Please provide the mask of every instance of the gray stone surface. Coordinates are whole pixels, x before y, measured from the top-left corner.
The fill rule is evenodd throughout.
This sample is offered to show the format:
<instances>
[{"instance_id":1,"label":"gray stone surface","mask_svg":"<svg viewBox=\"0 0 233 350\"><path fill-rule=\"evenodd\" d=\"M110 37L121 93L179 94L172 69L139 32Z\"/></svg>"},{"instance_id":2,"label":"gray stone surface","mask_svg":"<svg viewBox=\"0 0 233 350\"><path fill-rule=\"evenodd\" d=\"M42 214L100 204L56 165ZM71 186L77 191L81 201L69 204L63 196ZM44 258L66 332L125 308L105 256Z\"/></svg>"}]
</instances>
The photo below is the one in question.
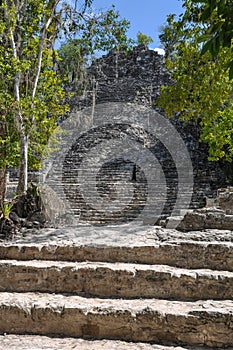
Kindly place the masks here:
<instances>
[{"instance_id":1,"label":"gray stone surface","mask_svg":"<svg viewBox=\"0 0 233 350\"><path fill-rule=\"evenodd\" d=\"M108 54L96 60L91 66L88 71L88 75L91 79L91 83L84 98L79 103L77 98L74 98L74 109L79 109L92 104L93 89L92 91L93 81L97 82L95 88L95 100L96 104L111 102L130 102L154 108L160 113L162 112L156 104L156 100L160 93L160 89L162 85L168 85L173 83L167 70L164 66L164 57L149 49L142 45L136 47L128 54L112 51ZM223 166L215 162L211 162L207 160L208 152L207 146L202 143L198 142L199 136L199 132L195 123L185 124L176 119L170 120L175 126L183 139L189 151L192 161L194 169L194 177L195 181L192 207L195 208L205 205L205 196L210 197L216 196L216 190L220 187L225 186L225 176ZM173 181L171 176L166 176L170 193L168 198L172 204L172 186L175 192L174 182L170 189L169 182ZM160 162L164 155L164 150L160 148L157 152L158 158ZM170 159L166 154L164 163L168 164ZM165 166L167 172L170 165ZM176 176L174 171L173 177Z\"/></svg>"},{"instance_id":2,"label":"gray stone surface","mask_svg":"<svg viewBox=\"0 0 233 350\"><path fill-rule=\"evenodd\" d=\"M218 189L216 202L217 202L218 207L223 210L228 214L233 214L233 187L227 187L229 188Z\"/></svg>"},{"instance_id":3,"label":"gray stone surface","mask_svg":"<svg viewBox=\"0 0 233 350\"><path fill-rule=\"evenodd\" d=\"M182 232L133 223L129 224L94 227L90 225L80 225L76 227L25 231L24 235L16 237L14 241L1 241L0 246L0 333L12 334L0 337L4 349L15 349L28 349L30 339L22 336L28 334L48 337L31 338L31 349L67 349L77 347L81 350L92 349L123 349L168 350L179 346L188 349L187 343L192 349L218 348L233 347L233 303L232 299L233 293L232 279L233 275L233 236L231 231L210 230L202 231ZM51 335L64 338L51 340ZM11 347L7 347L12 338Z\"/></svg>"},{"instance_id":4,"label":"gray stone surface","mask_svg":"<svg viewBox=\"0 0 233 350\"><path fill-rule=\"evenodd\" d=\"M69 350L73 349L80 350L188 350L205 350L205 348L193 347L167 346L157 345L153 345L142 343L131 343L123 341L113 341L107 340L95 341L79 339L69 338L54 338L43 336L9 335L0 336L0 350L63 350L61 349ZM232 350L232 347L227 349ZM208 347L208 350L212 349Z\"/></svg>"},{"instance_id":5,"label":"gray stone surface","mask_svg":"<svg viewBox=\"0 0 233 350\"><path fill-rule=\"evenodd\" d=\"M167 343L172 342L182 344L222 347L233 346L233 334L232 330L233 318L233 301L210 301L184 302L150 299L127 300L82 298L77 296L73 296L32 293L24 293L22 299L22 293L0 293L0 328L2 332L23 333L30 333L44 335L50 334L100 339L119 339L127 341Z\"/></svg>"},{"instance_id":6,"label":"gray stone surface","mask_svg":"<svg viewBox=\"0 0 233 350\"><path fill-rule=\"evenodd\" d=\"M68 199L70 207L68 211L80 221L94 223L129 222L138 217L147 203L148 185L149 180L140 166L143 161L155 167L161 167L161 172L164 176L156 180L157 194L154 190L155 199L153 203L158 203L159 213L155 210L147 215L146 222L156 222L155 217L164 217L173 215L173 210L179 195L179 183L177 171L180 161L177 164L169 149L156 138L156 133L140 128L140 123L135 123L135 113L128 114L125 123L117 124L106 119L107 106L111 105L111 109L114 110L114 104L132 104L143 122L148 119L144 114L139 112L142 107L162 113L156 105L156 100L159 95L161 85L172 84L170 77L164 66L163 57L142 45L134 48L130 53L112 51L108 54L94 61L87 71L88 82L84 89L83 96L74 96L71 102L72 110L72 115L81 110L87 114L85 122L78 123L81 116L77 115L77 129L82 127L88 119L93 127L88 127L80 137L72 138L73 143L68 149L62 144L63 153L67 152L65 159L57 165L57 169L53 169L54 173L63 172L60 190L56 184L53 188L57 191L63 190L64 198ZM222 167L217 163L209 162L207 158L208 151L206 146L198 142L199 132L195 124L185 125L176 118L168 123L177 129L187 148L193 165L194 173L194 189L189 191L192 196L191 208L198 208L205 205L206 197L215 197L217 188L225 185L225 176ZM144 153L137 152L137 161L125 159L120 151L113 157L100 166L99 161L103 152L103 159L109 150L109 142L118 139L123 135L130 138L132 142L143 145L149 144L148 149L154 157L154 162L145 157ZM96 189L104 204L109 204L114 210L99 211L84 198L86 193L80 184L80 174L85 171L86 188L96 184ZM97 144L104 144L102 151L93 158L87 167L81 165L82 161L88 157ZM123 208L116 210L116 199L128 202ZM132 187L133 195L130 201L127 194L128 187ZM105 106L106 111L96 112L100 106ZM108 125L96 127L106 122L108 120ZM54 216L54 204L50 216ZM92 173L96 173L93 183ZM165 135L167 131L163 129L162 131ZM70 215L66 222L71 220ZM171 134L167 138L173 138ZM89 198L93 198L92 192ZM56 199L56 204L60 201ZM182 204L178 209L182 209ZM52 182L57 183L56 179Z\"/></svg>"},{"instance_id":7,"label":"gray stone surface","mask_svg":"<svg viewBox=\"0 0 233 350\"><path fill-rule=\"evenodd\" d=\"M103 226L94 227L90 225L78 225L77 227L26 231L24 235L17 237L12 241L2 241L0 245L0 259L7 259L30 260L34 259L72 261L86 261L125 262L148 264L163 264L187 268L207 268L233 271L233 231L211 230L187 232L180 232L176 230L162 229L158 227L145 226L139 223L128 224Z\"/></svg>"},{"instance_id":8,"label":"gray stone surface","mask_svg":"<svg viewBox=\"0 0 233 350\"><path fill-rule=\"evenodd\" d=\"M188 210L183 217L181 216L176 216L168 218L165 220L161 220L161 225L165 227L169 227L173 223L177 223L177 228L183 231L201 230L210 229L229 230L233 230L233 187L226 187L228 188L218 189L217 196L214 201L207 203L210 205L203 208L192 210Z\"/></svg>"},{"instance_id":9,"label":"gray stone surface","mask_svg":"<svg viewBox=\"0 0 233 350\"><path fill-rule=\"evenodd\" d=\"M7 291L27 292L36 291L54 293L70 293L85 296L93 296L115 298L149 298L181 300L216 299L233 299L233 272L219 271L215 271L204 269L192 270L164 265L145 265L125 263L83 262L79 263L46 261L27 261L3 260L0 263L0 273L1 277L0 292Z\"/></svg>"},{"instance_id":10,"label":"gray stone surface","mask_svg":"<svg viewBox=\"0 0 233 350\"><path fill-rule=\"evenodd\" d=\"M187 212L183 218L179 216L172 217L171 221L169 217L168 219L161 221L162 226L171 225L172 220L177 221L178 223L177 229L184 231L191 231L209 229L229 230L233 230L233 215L226 214L223 210L215 208L200 208L202 209L191 210Z\"/></svg>"}]
</instances>

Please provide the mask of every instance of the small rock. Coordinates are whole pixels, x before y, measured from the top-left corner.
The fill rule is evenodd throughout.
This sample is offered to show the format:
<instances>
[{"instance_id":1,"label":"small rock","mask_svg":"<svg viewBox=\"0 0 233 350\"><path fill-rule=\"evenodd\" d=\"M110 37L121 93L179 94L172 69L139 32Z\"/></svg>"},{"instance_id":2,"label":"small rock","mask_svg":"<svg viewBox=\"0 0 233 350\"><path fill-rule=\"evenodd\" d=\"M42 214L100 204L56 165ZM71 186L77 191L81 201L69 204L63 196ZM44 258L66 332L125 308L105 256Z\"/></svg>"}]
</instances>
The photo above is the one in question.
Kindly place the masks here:
<instances>
[{"instance_id":1,"label":"small rock","mask_svg":"<svg viewBox=\"0 0 233 350\"><path fill-rule=\"evenodd\" d=\"M27 228L32 228L33 227L33 223L30 221L26 220L23 222L23 226Z\"/></svg>"},{"instance_id":2,"label":"small rock","mask_svg":"<svg viewBox=\"0 0 233 350\"><path fill-rule=\"evenodd\" d=\"M40 228L41 226L40 222L36 221L32 221L34 222L32 223L34 227Z\"/></svg>"},{"instance_id":3,"label":"small rock","mask_svg":"<svg viewBox=\"0 0 233 350\"><path fill-rule=\"evenodd\" d=\"M13 211L11 213L10 211L9 217L14 223L19 224L21 221L20 217Z\"/></svg>"}]
</instances>

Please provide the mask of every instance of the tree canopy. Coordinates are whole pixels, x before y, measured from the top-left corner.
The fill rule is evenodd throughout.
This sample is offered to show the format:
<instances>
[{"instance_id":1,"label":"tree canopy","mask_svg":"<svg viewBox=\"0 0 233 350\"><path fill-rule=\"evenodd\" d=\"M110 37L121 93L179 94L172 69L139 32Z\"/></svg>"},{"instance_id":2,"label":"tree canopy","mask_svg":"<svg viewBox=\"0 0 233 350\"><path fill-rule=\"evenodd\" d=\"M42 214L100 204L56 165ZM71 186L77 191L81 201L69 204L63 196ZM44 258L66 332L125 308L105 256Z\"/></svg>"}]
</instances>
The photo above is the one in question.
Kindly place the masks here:
<instances>
[{"instance_id":1,"label":"tree canopy","mask_svg":"<svg viewBox=\"0 0 233 350\"><path fill-rule=\"evenodd\" d=\"M79 71L81 58L85 59L85 55L92 53L99 49L105 50L118 45L127 45L127 38L126 33L129 23L120 17L113 7L105 13L94 13L91 8L92 0L77 1L73 0L68 2L64 0L2 0L0 4L0 107L0 141L1 149L0 170L3 175L7 166L19 166L19 174L18 193L25 192L27 188L28 163L31 168L38 168L41 163L41 157L47 146L49 138L57 127L57 119L68 111L68 107L65 103L65 80L70 72L75 70ZM58 40L69 43L59 55L57 50ZM77 55L77 60L73 62L67 62L66 49L71 51L73 60ZM60 69L62 65L67 68L65 72ZM68 66L73 64L78 66Z\"/></svg>"},{"instance_id":2,"label":"tree canopy","mask_svg":"<svg viewBox=\"0 0 233 350\"><path fill-rule=\"evenodd\" d=\"M62 76L64 81L68 76L68 85L71 83L82 82L83 77L86 65L93 59L98 52L106 52L114 48L122 49L126 50L130 49L134 42L133 40L127 37L127 31L130 25L129 21L122 19L118 11L117 12L114 6L104 12L102 11L98 11L94 14L90 7L83 17L77 30L71 32L61 44L58 50L58 52L60 59L58 66L59 66L59 71Z\"/></svg>"},{"instance_id":3,"label":"tree canopy","mask_svg":"<svg viewBox=\"0 0 233 350\"><path fill-rule=\"evenodd\" d=\"M18 192L24 192L27 187L28 156L32 167L37 166L40 162L40 157L49 137L56 127L56 117L65 112L66 108L63 103L64 95L60 79L54 67L54 58L57 54L54 50L54 44L61 26L59 21L63 18L62 10L56 11L59 1L29 0L14 1L6 0L1 2L0 9L0 39L2 44L0 50L0 59L1 93L0 97L2 129L3 133L1 140L4 145L4 152L6 152L5 165L9 165L8 160L15 159L16 166L19 159L20 170ZM12 138L13 134L17 147L12 148Z\"/></svg>"},{"instance_id":4,"label":"tree canopy","mask_svg":"<svg viewBox=\"0 0 233 350\"><path fill-rule=\"evenodd\" d=\"M231 53L233 53L233 40L233 4L232 0L193 0L193 3L199 5L201 10L200 12L200 16L197 20L202 23L207 25L203 34L200 38L200 41L204 43L202 50L202 54L209 50L214 58L219 54L220 50L227 48L231 49ZM231 59L228 65L229 69L229 74L231 80L233 77L233 59Z\"/></svg>"},{"instance_id":5,"label":"tree canopy","mask_svg":"<svg viewBox=\"0 0 233 350\"><path fill-rule=\"evenodd\" d=\"M185 13L176 20L174 16L168 16L168 25L164 27L160 37L166 44L169 49L169 54L166 60L166 65L170 72L174 83L172 86L163 86L158 102L160 106L168 117L172 117L176 114L181 119L185 121L194 120L200 127L201 134L200 139L208 144L210 160L218 160L223 158L232 162L233 150L233 93L232 86L227 69L232 58L231 47L223 47L214 58L208 50L203 51L203 46L199 39L206 33L209 23L203 24L199 19L201 18L203 9L199 2L187 0L184 1Z\"/></svg>"}]
</instances>

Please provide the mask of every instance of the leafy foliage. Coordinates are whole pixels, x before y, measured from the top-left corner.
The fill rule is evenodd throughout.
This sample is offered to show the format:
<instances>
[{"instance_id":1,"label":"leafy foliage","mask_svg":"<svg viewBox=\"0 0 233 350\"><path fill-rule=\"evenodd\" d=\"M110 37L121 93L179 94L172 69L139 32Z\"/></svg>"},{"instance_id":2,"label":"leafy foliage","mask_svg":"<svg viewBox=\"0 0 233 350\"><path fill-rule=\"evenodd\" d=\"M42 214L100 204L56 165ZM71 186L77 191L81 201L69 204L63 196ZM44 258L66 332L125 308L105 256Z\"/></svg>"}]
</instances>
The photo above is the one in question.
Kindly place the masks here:
<instances>
[{"instance_id":1,"label":"leafy foliage","mask_svg":"<svg viewBox=\"0 0 233 350\"><path fill-rule=\"evenodd\" d=\"M213 57L216 57L222 49L227 48L231 49L231 53L233 53L232 38L233 40L233 4L232 0L192 0L193 4L200 7L201 10L199 18L196 19L197 22L207 25L205 31L199 40L204 43L202 50L202 53L205 53L206 51L210 51ZM229 72L229 76L231 80L233 77L233 58L228 64Z\"/></svg>"},{"instance_id":2,"label":"leafy foliage","mask_svg":"<svg viewBox=\"0 0 233 350\"><path fill-rule=\"evenodd\" d=\"M209 148L209 156L210 160L218 160L222 158L232 162L233 150L233 92L228 73L225 68L229 63L231 59L231 48L226 48L220 51L214 59L208 51L203 53L199 38L205 31L205 26L195 20L201 16L202 7L192 6L192 1L183 1L187 12L176 21L174 17L168 17L169 34L172 31L175 35L175 43L166 61L166 66L170 70L174 83L172 86L163 86L158 102L163 109L168 117L173 117L175 113L184 121L194 120L200 125L201 131L200 139L208 144ZM166 36L166 31L162 31L165 38ZM167 42L171 39L168 35Z\"/></svg>"},{"instance_id":3,"label":"leafy foliage","mask_svg":"<svg viewBox=\"0 0 233 350\"><path fill-rule=\"evenodd\" d=\"M181 39L180 23L175 21L175 15L173 14L167 16L167 21L166 25L161 26L160 29L159 39L165 51L165 57L168 58L172 58L171 57L176 50L178 45L182 38Z\"/></svg>"},{"instance_id":4,"label":"leafy foliage","mask_svg":"<svg viewBox=\"0 0 233 350\"><path fill-rule=\"evenodd\" d=\"M58 51L60 59L58 66L62 77L65 83L67 76L67 84L76 83L76 88L82 86L83 81L85 78L85 69L87 64L96 53L100 51L103 52L116 48L126 50L130 49L133 43L133 40L127 38L127 31L129 27L129 22L124 19L121 19L119 12L115 10L114 5L113 7L105 12L93 13L91 10L84 15L80 21L78 31L73 32L66 41L64 41Z\"/></svg>"},{"instance_id":5,"label":"leafy foliage","mask_svg":"<svg viewBox=\"0 0 233 350\"><path fill-rule=\"evenodd\" d=\"M9 203L5 201L4 202L2 206L1 205L0 211L2 214L3 219L6 220L9 218L9 215L13 206L13 203ZM0 216L1 218L1 214Z\"/></svg>"},{"instance_id":6,"label":"leafy foliage","mask_svg":"<svg viewBox=\"0 0 233 350\"><path fill-rule=\"evenodd\" d=\"M96 50L107 50L113 47L127 47L128 41L126 34L129 22L119 17L119 13L113 7L105 13L93 13L91 8L92 0L75 1L55 0L2 0L0 4L0 39L2 44L0 48L0 131L1 156L0 167L4 169L8 166L16 165L20 167L20 178L17 192L25 192L27 185L27 175L28 163L31 168L40 168L41 158L47 148L49 138L57 127L57 119L68 111L68 107L65 103L66 81L70 78L69 74L75 74L78 80L82 72L82 67L89 55L94 54ZM57 40L69 40L61 48L58 53L55 47Z\"/></svg>"},{"instance_id":7,"label":"leafy foliage","mask_svg":"<svg viewBox=\"0 0 233 350\"><path fill-rule=\"evenodd\" d=\"M24 184L19 189L25 191L26 182L23 178L27 172L28 160L28 148L30 153L29 166L38 168L41 161L41 155L47 145L49 137L56 127L56 119L68 109L64 104L64 93L61 81L54 67L54 59L56 52L53 48L60 25L58 20L62 18L62 11L56 12L56 7L59 1L51 0L26 0L15 1L3 0L0 5L0 37L2 45L0 49L0 64L1 88L0 98L1 136L0 140L4 147L0 150L6 155L0 166L18 165L20 162L20 178Z\"/></svg>"},{"instance_id":8,"label":"leafy foliage","mask_svg":"<svg viewBox=\"0 0 233 350\"><path fill-rule=\"evenodd\" d=\"M149 44L153 43L153 41L152 37L146 35L139 31L137 34L137 43L138 45L142 44L146 44L144 45L149 46Z\"/></svg>"}]
</instances>

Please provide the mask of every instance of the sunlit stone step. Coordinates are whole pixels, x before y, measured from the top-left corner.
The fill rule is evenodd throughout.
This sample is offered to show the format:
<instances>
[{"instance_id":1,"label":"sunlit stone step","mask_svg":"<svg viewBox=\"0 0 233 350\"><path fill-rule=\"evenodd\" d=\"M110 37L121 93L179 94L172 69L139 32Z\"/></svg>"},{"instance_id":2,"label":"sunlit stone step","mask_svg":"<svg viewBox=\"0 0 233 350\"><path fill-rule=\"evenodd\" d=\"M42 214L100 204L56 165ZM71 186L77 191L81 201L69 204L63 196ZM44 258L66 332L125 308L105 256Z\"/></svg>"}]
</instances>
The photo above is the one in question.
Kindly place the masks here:
<instances>
[{"instance_id":1,"label":"sunlit stone step","mask_svg":"<svg viewBox=\"0 0 233 350\"><path fill-rule=\"evenodd\" d=\"M137 342L154 342L166 345L170 342L181 345L185 344L203 346L222 347L233 346L233 301L211 301L184 302L153 299L128 300L110 299L84 298L77 296L71 296L37 293L0 293L0 328L2 333L52 335L98 339L121 340Z\"/></svg>"},{"instance_id":2,"label":"sunlit stone step","mask_svg":"<svg viewBox=\"0 0 233 350\"><path fill-rule=\"evenodd\" d=\"M58 293L71 293L86 296L92 296L118 298L154 298L180 300L219 299L233 299L233 272L204 270L192 270L177 268L165 265L146 265L123 263L85 262L78 263L55 261L23 261L7 260L5 261L0 261L0 291L7 291L28 292L32 291Z\"/></svg>"}]
</instances>

